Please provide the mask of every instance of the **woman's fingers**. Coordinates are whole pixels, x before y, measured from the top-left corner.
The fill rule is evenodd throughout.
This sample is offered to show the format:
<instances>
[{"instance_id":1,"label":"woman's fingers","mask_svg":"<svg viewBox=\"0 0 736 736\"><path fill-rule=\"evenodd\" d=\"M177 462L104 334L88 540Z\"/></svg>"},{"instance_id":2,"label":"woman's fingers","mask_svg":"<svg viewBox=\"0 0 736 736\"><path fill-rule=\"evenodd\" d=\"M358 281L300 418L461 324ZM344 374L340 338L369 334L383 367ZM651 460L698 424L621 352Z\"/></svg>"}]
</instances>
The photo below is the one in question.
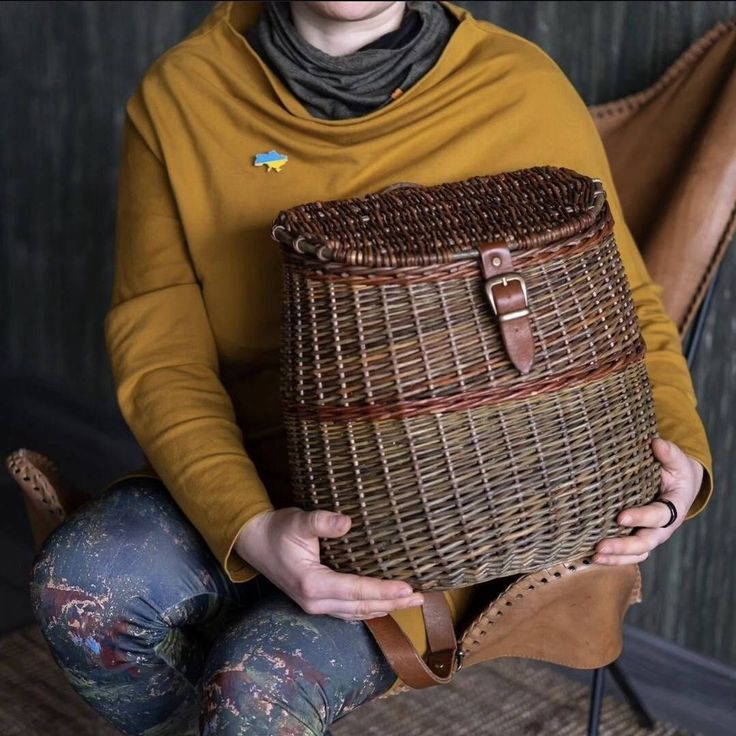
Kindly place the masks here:
<instances>
[{"instance_id":1,"label":"woman's fingers","mask_svg":"<svg viewBox=\"0 0 736 736\"><path fill-rule=\"evenodd\" d=\"M334 599L352 602L371 600L390 601L410 598L414 595L419 596L421 604L421 593L414 593L410 585L402 581L393 581L353 574L336 572L323 565L319 565L305 572L299 581L297 593L305 599Z\"/></svg>"},{"instance_id":2,"label":"woman's fingers","mask_svg":"<svg viewBox=\"0 0 736 736\"><path fill-rule=\"evenodd\" d=\"M295 531L302 536L308 538L318 537L329 538L334 538L342 536L350 530L352 519L347 515L320 509L312 511L303 511L296 515Z\"/></svg>"},{"instance_id":3,"label":"woman's fingers","mask_svg":"<svg viewBox=\"0 0 736 736\"><path fill-rule=\"evenodd\" d=\"M658 500L636 507L626 508L618 514L617 521L621 526L637 528L630 536L601 540L597 545L593 561L604 564L627 564L644 560L649 552L668 539L684 521L686 515L699 489L702 478L702 465L690 458L674 443L657 438L652 441L653 453L662 466L660 499L671 501L677 512L677 519L668 527L663 526L670 521L671 515L668 505Z\"/></svg>"},{"instance_id":4,"label":"woman's fingers","mask_svg":"<svg viewBox=\"0 0 736 736\"><path fill-rule=\"evenodd\" d=\"M282 563L269 578L303 608L304 612L316 614L328 614L347 619L374 617L398 609L419 606L423 603L423 595L414 592L409 584L400 580L386 580L369 576L337 572L320 563L318 537L340 537L349 531L352 519L346 515L323 510L307 512L296 508L278 510L287 531L281 533L282 542L275 556L282 555ZM278 575L279 570L286 570L292 573L282 576Z\"/></svg>"},{"instance_id":5,"label":"woman's fingers","mask_svg":"<svg viewBox=\"0 0 736 736\"><path fill-rule=\"evenodd\" d=\"M307 600L300 603L305 612L313 614L327 614L340 617L351 618L359 618L377 615L386 615L389 611L415 607L422 604L411 598L405 599L400 599L390 602L383 600L348 601L340 599L321 599Z\"/></svg>"},{"instance_id":6,"label":"woman's fingers","mask_svg":"<svg viewBox=\"0 0 736 736\"><path fill-rule=\"evenodd\" d=\"M305 612L312 614L326 614L349 620L375 617L385 615L390 611L420 606L424 602L421 593L413 593L409 595L400 595L405 589L412 590L403 582L396 588L397 581L386 581L370 577L339 573L323 567L310 572L303 578L297 586L299 592L295 598Z\"/></svg>"},{"instance_id":7,"label":"woman's fingers","mask_svg":"<svg viewBox=\"0 0 736 736\"><path fill-rule=\"evenodd\" d=\"M357 616L346 614L327 614L335 617L350 621L355 620L362 620L376 618L383 616L388 615L388 612L380 612L367 615Z\"/></svg>"},{"instance_id":8,"label":"woman's fingers","mask_svg":"<svg viewBox=\"0 0 736 736\"><path fill-rule=\"evenodd\" d=\"M619 515L619 523L623 526L645 528L662 528L670 519L671 514L668 505L657 501L640 506L627 509ZM669 537L676 527L682 523L686 512L684 511L686 500L681 492L674 490L660 493L662 499L666 499L672 502L677 510L677 521L672 525L667 527L660 540L663 541Z\"/></svg>"},{"instance_id":9,"label":"woman's fingers","mask_svg":"<svg viewBox=\"0 0 736 736\"><path fill-rule=\"evenodd\" d=\"M654 438L651 443L652 451L656 458L660 463L664 472L669 473L674 477L679 477L689 472L688 460L687 456L675 443L659 438Z\"/></svg>"},{"instance_id":10,"label":"woman's fingers","mask_svg":"<svg viewBox=\"0 0 736 736\"><path fill-rule=\"evenodd\" d=\"M597 564L622 565L641 562L647 558L650 552L646 552L639 555L600 555L596 554L593 559L593 562Z\"/></svg>"},{"instance_id":11,"label":"woman's fingers","mask_svg":"<svg viewBox=\"0 0 736 736\"><path fill-rule=\"evenodd\" d=\"M326 614L342 619L350 621L371 619L380 617L388 615L388 612L384 611L385 612L378 612L370 614L360 615L355 615L338 613L334 614Z\"/></svg>"},{"instance_id":12,"label":"woman's fingers","mask_svg":"<svg viewBox=\"0 0 736 736\"><path fill-rule=\"evenodd\" d=\"M637 556L648 553L668 538L669 534L669 529L664 530L641 528L629 536L604 539L596 545L596 553L593 559L594 563L602 560L604 556L611 558Z\"/></svg>"}]
</instances>

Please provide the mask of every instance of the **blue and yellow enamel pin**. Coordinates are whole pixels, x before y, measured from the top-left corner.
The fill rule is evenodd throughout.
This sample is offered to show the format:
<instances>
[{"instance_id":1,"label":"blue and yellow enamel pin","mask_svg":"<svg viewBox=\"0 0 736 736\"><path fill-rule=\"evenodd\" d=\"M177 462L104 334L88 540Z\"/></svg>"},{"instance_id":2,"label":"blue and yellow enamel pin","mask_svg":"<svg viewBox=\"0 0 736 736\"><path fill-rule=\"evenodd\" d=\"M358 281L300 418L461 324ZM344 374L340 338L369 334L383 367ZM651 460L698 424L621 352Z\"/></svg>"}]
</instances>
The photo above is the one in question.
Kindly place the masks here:
<instances>
[{"instance_id":1,"label":"blue and yellow enamel pin","mask_svg":"<svg viewBox=\"0 0 736 736\"><path fill-rule=\"evenodd\" d=\"M265 153L256 153L253 166L265 166L267 172L274 171L278 173L288 160L288 156L272 149Z\"/></svg>"}]
</instances>

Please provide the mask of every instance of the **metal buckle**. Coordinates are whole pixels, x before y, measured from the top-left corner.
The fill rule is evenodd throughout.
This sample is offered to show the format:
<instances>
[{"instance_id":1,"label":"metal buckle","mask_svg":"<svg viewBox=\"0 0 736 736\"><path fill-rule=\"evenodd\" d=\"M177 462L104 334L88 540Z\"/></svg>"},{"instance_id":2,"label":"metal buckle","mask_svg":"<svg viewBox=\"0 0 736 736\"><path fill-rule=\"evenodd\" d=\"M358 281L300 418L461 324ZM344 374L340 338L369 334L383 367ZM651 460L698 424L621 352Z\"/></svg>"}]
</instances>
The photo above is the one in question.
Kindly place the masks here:
<instances>
[{"instance_id":1,"label":"metal buckle","mask_svg":"<svg viewBox=\"0 0 736 736\"><path fill-rule=\"evenodd\" d=\"M485 291L495 315L499 315L493 292L493 287L499 285L507 286L510 282L515 281L519 283L521 287L524 300L524 309L509 314L507 318L521 316L528 313L528 297L527 288L525 280L521 274L514 272L510 272L487 279L485 283Z\"/></svg>"}]
</instances>

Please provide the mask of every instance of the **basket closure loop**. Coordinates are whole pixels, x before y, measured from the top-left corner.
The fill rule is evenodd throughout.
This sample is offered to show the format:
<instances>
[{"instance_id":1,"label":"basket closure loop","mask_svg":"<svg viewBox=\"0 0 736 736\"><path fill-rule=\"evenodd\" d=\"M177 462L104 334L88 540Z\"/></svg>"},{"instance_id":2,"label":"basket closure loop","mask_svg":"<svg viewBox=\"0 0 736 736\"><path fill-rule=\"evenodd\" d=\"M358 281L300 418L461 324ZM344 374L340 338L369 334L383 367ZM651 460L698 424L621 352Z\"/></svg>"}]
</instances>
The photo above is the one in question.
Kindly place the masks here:
<instances>
[{"instance_id":1,"label":"basket closure loop","mask_svg":"<svg viewBox=\"0 0 736 736\"><path fill-rule=\"evenodd\" d=\"M506 241L495 241L480 244L481 268L485 282L484 287L487 298L497 319L503 343L510 360L523 375L529 373L534 361L534 344L529 317L529 310L527 286L524 277L514 270L510 250Z\"/></svg>"}]
</instances>

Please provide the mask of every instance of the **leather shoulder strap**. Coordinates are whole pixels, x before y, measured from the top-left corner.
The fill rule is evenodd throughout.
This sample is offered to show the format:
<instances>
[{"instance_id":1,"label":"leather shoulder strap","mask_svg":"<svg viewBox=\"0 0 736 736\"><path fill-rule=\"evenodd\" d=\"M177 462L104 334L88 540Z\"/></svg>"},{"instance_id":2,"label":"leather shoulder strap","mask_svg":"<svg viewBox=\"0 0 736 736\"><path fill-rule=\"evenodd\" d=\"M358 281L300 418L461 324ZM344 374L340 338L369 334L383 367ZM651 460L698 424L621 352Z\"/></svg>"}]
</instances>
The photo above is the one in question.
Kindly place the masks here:
<instances>
[{"instance_id":1,"label":"leather shoulder strap","mask_svg":"<svg viewBox=\"0 0 736 736\"><path fill-rule=\"evenodd\" d=\"M425 663L401 628L390 615L369 619L364 621L398 677L409 687L417 689L450 682L456 670L457 642L453 623L448 604L442 592L436 591L425 591L422 612L427 637L428 649Z\"/></svg>"}]
</instances>

